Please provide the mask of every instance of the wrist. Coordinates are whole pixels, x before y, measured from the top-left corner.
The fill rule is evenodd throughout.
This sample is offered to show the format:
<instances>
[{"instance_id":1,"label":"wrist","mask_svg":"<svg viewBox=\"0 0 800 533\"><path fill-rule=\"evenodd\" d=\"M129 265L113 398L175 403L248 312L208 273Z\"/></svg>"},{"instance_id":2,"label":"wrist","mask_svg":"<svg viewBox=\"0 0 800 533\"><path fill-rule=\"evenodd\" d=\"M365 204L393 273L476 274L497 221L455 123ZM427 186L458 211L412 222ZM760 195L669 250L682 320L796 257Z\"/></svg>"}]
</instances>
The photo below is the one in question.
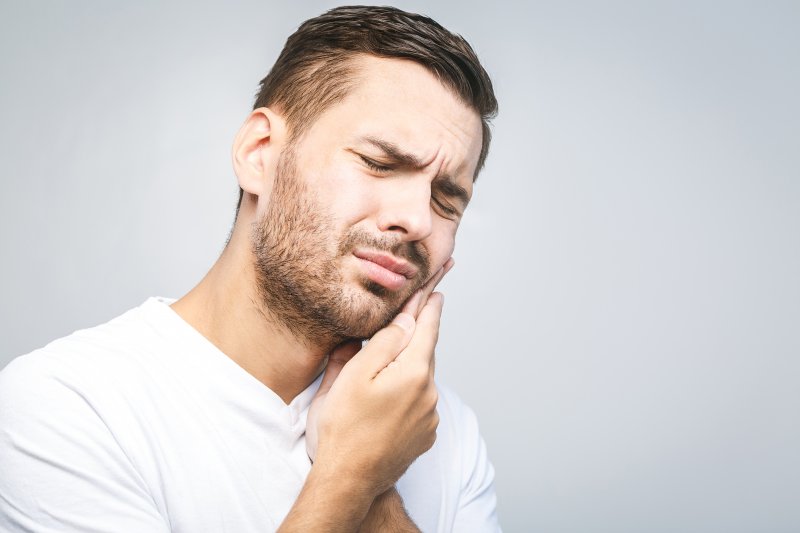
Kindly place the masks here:
<instances>
[{"instance_id":1,"label":"wrist","mask_svg":"<svg viewBox=\"0 0 800 533\"><path fill-rule=\"evenodd\" d=\"M317 461L312 467L300 493L291 509L279 528L279 533L290 533L312 531L324 531L334 533L351 533L357 530L364 521L374 500L374 494L367 490L357 477L346 473L338 472Z\"/></svg>"},{"instance_id":2,"label":"wrist","mask_svg":"<svg viewBox=\"0 0 800 533\"><path fill-rule=\"evenodd\" d=\"M322 483L329 484L339 491L345 491L358 497L360 501L366 501L368 505L377 497L392 487L397 478L386 478L384 473L368 467L361 461L347 454L336 453L328 447L322 450L318 450L311 464L311 470L309 475L313 475Z\"/></svg>"},{"instance_id":3,"label":"wrist","mask_svg":"<svg viewBox=\"0 0 800 533\"><path fill-rule=\"evenodd\" d=\"M312 465L304 486L326 495L326 499L346 501L348 506L363 509L366 513L379 491L369 484L365 478L316 458Z\"/></svg>"}]
</instances>

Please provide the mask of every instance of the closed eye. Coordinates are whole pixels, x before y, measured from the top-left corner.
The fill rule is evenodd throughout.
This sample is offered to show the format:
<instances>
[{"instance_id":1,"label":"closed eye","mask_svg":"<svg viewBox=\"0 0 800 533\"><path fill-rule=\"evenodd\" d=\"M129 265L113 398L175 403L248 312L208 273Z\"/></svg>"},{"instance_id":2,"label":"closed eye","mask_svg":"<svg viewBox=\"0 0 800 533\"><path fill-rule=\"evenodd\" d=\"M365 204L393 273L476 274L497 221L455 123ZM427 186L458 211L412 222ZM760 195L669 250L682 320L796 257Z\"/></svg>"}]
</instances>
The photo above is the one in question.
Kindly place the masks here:
<instances>
[{"instance_id":1,"label":"closed eye","mask_svg":"<svg viewBox=\"0 0 800 533\"><path fill-rule=\"evenodd\" d=\"M432 185L432 200L437 211L446 218L457 220L463 215L463 211L469 201L469 196L467 192L464 188L447 178L435 179Z\"/></svg>"},{"instance_id":2,"label":"closed eye","mask_svg":"<svg viewBox=\"0 0 800 533\"><path fill-rule=\"evenodd\" d=\"M376 161L359 154L359 156L365 165L372 170L381 173L385 173L394 169L389 166L383 165Z\"/></svg>"},{"instance_id":3,"label":"closed eye","mask_svg":"<svg viewBox=\"0 0 800 533\"><path fill-rule=\"evenodd\" d=\"M456 218L460 216L459 211L451 206L445 202L436 198L431 198L434 204L436 209L440 211L446 218Z\"/></svg>"}]
</instances>

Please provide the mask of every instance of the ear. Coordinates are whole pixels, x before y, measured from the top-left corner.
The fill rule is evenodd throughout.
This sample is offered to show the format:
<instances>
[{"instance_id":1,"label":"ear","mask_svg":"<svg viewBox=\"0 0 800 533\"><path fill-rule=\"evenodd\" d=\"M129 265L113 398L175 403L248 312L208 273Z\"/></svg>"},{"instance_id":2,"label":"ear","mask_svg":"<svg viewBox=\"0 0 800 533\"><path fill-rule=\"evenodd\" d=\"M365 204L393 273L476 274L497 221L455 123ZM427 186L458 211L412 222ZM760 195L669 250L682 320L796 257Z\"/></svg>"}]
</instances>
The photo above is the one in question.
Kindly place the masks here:
<instances>
[{"instance_id":1,"label":"ear","mask_svg":"<svg viewBox=\"0 0 800 533\"><path fill-rule=\"evenodd\" d=\"M259 197L264 196L268 197L271 191L275 173L281 152L285 141L286 129L285 122L282 117L270 109L262 107L252 111L240 129L235 138L232 150L233 166L240 186L245 192Z\"/></svg>"}]
</instances>

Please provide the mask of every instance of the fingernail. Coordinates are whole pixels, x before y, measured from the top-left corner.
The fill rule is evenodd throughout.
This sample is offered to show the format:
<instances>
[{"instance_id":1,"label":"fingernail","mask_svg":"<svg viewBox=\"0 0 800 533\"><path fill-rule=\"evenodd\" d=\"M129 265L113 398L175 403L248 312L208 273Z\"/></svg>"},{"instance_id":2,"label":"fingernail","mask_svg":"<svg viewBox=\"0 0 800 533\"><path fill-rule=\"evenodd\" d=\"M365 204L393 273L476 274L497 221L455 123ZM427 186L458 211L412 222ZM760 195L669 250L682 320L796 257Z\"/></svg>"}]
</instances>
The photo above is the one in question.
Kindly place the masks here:
<instances>
[{"instance_id":1,"label":"fingernail","mask_svg":"<svg viewBox=\"0 0 800 533\"><path fill-rule=\"evenodd\" d=\"M401 312L394 318L393 323L408 331L414 326L415 320L409 313Z\"/></svg>"}]
</instances>

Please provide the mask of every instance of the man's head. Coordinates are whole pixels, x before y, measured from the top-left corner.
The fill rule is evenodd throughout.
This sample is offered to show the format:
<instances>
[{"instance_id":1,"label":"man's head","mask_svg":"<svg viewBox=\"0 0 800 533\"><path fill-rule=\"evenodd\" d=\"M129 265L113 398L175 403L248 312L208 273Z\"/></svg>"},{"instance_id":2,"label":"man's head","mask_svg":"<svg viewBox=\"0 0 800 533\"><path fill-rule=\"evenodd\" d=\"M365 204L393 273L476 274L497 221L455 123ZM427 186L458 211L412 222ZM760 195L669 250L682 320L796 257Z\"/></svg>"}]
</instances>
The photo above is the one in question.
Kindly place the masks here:
<instances>
[{"instance_id":1,"label":"man's head","mask_svg":"<svg viewBox=\"0 0 800 533\"><path fill-rule=\"evenodd\" d=\"M408 59L422 65L459 96L463 102L477 112L482 121L482 146L476 173L482 168L488 153L491 137L488 121L496 115L498 107L491 81L468 42L460 36L449 31L428 17L385 6L342 6L306 21L288 39L280 55L266 77L262 81L253 108L270 107L281 112L294 139L302 134L323 110L344 98L358 81L356 59L361 53L388 58Z\"/></svg>"},{"instance_id":2,"label":"man's head","mask_svg":"<svg viewBox=\"0 0 800 533\"><path fill-rule=\"evenodd\" d=\"M258 288L268 310L302 338L326 340L369 336L395 315L402 303L451 257L457 227L471 194L473 181L485 158L489 140L487 121L497 110L490 81L467 43L427 18L384 7L349 7L336 9L303 24L289 40L271 73L263 80L255 109L241 130L234 147L234 164L245 195Z\"/></svg>"}]
</instances>

